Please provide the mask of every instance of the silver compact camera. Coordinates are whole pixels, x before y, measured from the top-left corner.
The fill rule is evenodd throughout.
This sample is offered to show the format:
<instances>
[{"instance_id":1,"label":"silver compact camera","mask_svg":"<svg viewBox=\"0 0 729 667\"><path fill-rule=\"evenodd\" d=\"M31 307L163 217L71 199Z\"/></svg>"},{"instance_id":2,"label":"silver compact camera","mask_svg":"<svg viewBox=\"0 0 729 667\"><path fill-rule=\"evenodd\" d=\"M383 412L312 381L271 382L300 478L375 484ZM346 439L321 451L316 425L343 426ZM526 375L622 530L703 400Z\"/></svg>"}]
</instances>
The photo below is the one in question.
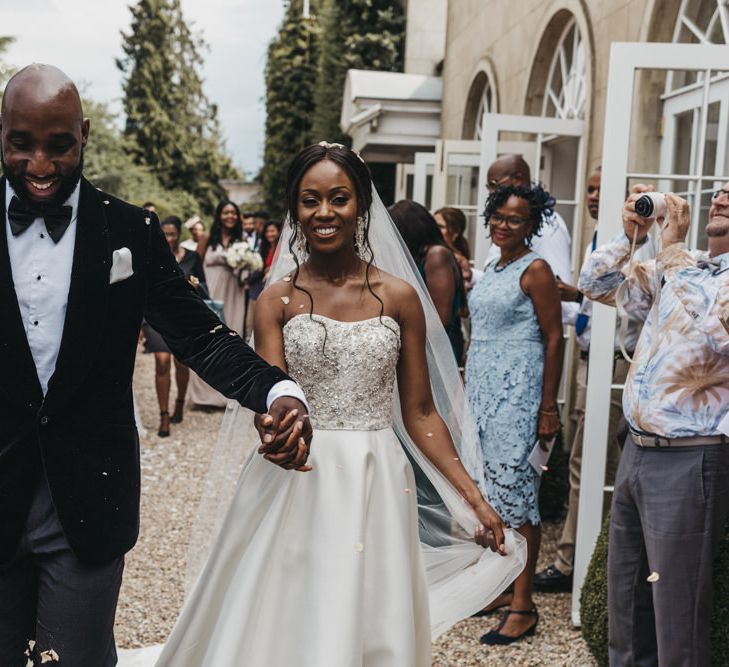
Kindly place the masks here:
<instances>
[{"instance_id":1,"label":"silver compact camera","mask_svg":"<svg viewBox=\"0 0 729 667\"><path fill-rule=\"evenodd\" d=\"M649 192L642 195L635 201L635 210L638 215L644 218L666 218L667 210L664 194L659 192Z\"/></svg>"}]
</instances>

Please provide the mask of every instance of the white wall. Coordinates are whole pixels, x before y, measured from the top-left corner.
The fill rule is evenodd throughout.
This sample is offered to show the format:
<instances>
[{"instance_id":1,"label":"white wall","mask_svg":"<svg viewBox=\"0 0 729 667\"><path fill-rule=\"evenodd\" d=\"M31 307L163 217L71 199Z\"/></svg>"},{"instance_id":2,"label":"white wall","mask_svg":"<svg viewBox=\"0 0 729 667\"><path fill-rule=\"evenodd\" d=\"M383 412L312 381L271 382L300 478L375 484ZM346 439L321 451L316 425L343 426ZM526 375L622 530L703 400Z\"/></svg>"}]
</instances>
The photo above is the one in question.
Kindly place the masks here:
<instances>
[{"instance_id":1,"label":"white wall","mask_svg":"<svg viewBox=\"0 0 729 667\"><path fill-rule=\"evenodd\" d=\"M445 45L448 5L448 0L407 0L407 19L405 53L405 72L433 76L436 72L436 67L443 59L445 55Z\"/></svg>"}]
</instances>

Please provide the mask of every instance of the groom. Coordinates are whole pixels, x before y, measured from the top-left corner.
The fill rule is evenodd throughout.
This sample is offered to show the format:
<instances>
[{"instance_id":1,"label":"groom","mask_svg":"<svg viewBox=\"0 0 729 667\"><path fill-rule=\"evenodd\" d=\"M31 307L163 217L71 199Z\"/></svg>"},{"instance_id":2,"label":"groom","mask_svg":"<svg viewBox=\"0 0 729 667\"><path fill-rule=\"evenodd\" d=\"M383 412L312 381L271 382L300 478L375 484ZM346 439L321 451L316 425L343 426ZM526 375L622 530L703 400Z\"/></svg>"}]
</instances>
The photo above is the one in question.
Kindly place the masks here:
<instances>
[{"instance_id":1,"label":"groom","mask_svg":"<svg viewBox=\"0 0 729 667\"><path fill-rule=\"evenodd\" d=\"M83 150L90 132L75 85L60 71L52 66L30 65L10 79L2 101L0 136L4 177L0 182L0 559L0 666L26 666L29 639L36 640L31 654L36 663L58 656L59 664L74 667L104 667L116 664L113 624L125 553L134 546L138 532L140 479L138 439L133 415L131 381L142 316L164 337L174 354L216 389L258 413L269 412L264 440L268 459L287 468L304 465L312 432L306 419L291 428L293 409L304 417L306 410L302 391L279 369L268 365L214 316L183 278L154 215L100 192L82 177Z\"/></svg>"}]
</instances>

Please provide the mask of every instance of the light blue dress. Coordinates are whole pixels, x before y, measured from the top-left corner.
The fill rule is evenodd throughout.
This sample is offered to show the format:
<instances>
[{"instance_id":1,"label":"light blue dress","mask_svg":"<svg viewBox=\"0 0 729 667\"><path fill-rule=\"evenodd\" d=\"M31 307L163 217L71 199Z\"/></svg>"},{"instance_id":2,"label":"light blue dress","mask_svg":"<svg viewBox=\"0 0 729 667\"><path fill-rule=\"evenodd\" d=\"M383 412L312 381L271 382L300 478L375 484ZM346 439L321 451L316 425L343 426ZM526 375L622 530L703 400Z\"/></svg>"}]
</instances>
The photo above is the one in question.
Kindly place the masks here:
<instances>
[{"instance_id":1,"label":"light blue dress","mask_svg":"<svg viewBox=\"0 0 729 667\"><path fill-rule=\"evenodd\" d=\"M539 477L527 461L537 439L538 412L543 390L544 343L532 301L521 289L520 278L530 264L540 257L532 251L499 271L495 271L496 262L491 263L469 295L469 307L471 319L471 339L466 367L466 393L477 424L485 462L485 477L489 501L508 525L518 527L528 522L534 524L540 523L538 504Z\"/></svg>"}]
</instances>

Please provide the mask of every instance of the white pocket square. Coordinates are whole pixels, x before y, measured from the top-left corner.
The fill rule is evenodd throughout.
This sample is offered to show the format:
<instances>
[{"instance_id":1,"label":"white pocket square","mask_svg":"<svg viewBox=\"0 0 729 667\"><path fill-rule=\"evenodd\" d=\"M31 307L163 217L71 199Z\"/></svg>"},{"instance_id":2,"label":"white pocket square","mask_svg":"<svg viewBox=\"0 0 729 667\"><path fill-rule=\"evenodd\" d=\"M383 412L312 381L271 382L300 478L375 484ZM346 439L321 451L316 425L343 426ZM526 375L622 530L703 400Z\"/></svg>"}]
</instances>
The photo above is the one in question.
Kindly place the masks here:
<instances>
[{"instance_id":1,"label":"white pocket square","mask_svg":"<svg viewBox=\"0 0 729 667\"><path fill-rule=\"evenodd\" d=\"M110 273L109 285L125 280L133 275L132 258L131 252L126 246L113 251L112 265Z\"/></svg>"}]
</instances>

